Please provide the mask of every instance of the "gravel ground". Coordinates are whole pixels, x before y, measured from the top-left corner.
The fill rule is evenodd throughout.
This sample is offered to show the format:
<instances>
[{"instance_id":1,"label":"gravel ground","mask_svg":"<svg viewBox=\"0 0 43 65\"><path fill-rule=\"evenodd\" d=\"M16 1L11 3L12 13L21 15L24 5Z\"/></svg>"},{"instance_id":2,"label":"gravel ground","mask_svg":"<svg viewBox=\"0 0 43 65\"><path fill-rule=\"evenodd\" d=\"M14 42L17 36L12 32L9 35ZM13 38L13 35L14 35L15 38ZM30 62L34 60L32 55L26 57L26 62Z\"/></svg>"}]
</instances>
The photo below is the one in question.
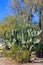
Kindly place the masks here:
<instances>
[{"instance_id":1,"label":"gravel ground","mask_svg":"<svg viewBox=\"0 0 43 65\"><path fill-rule=\"evenodd\" d=\"M38 59L34 62L30 63L22 63L24 64L17 63L13 61L9 60L10 61L6 60L4 59L6 58L0 58L0 65L43 65L43 59L39 60Z\"/></svg>"}]
</instances>

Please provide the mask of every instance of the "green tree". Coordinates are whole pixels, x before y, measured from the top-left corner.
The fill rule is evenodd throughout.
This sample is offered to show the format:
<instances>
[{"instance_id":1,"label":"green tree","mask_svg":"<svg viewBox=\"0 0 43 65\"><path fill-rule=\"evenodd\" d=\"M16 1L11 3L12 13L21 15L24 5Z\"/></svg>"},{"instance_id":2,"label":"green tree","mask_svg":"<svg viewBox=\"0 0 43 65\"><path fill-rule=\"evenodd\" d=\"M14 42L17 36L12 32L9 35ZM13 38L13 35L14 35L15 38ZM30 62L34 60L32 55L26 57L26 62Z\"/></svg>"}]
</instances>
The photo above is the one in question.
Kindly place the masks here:
<instances>
[{"instance_id":1,"label":"green tree","mask_svg":"<svg viewBox=\"0 0 43 65\"><path fill-rule=\"evenodd\" d=\"M32 14L32 10L35 11L35 8L32 7L35 5L38 7L38 9L40 9L42 13L42 6L43 6L43 1L42 0L31 0L31 1L30 0L18 0L18 1L17 0L11 0L11 7L15 14L17 12L18 14L17 16L20 19L20 21L22 21L23 24L25 22L31 23L31 14ZM28 11L30 9L30 12L28 13ZM21 4L20 4L21 1ZM22 4L22 5L21 4ZM36 9L37 9L37 8ZM18 16L19 15L19 16ZM30 22L29 22L30 21Z\"/></svg>"},{"instance_id":2,"label":"green tree","mask_svg":"<svg viewBox=\"0 0 43 65\"><path fill-rule=\"evenodd\" d=\"M12 30L13 29L17 28L18 23L16 19L16 16L12 16L8 17L5 17L5 18L0 25L0 35L2 35L5 40L5 36L7 40L8 38L9 40L10 34Z\"/></svg>"}]
</instances>

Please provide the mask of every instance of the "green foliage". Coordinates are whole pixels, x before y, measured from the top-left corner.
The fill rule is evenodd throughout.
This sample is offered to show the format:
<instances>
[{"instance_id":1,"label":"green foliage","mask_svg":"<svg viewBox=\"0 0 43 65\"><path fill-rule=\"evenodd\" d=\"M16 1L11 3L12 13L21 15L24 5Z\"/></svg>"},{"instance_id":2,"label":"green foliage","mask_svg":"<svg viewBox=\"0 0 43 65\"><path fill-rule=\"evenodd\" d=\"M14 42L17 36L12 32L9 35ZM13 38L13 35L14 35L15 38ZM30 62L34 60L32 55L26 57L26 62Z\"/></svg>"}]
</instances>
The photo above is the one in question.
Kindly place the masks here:
<instances>
[{"instance_id":1,"label":"green foliage","mask_svg":"<svg viewBox=\"0 0 43 65\"><path fill-rule=\"evenodd\" d=\"M13 28L14 30L16 28L18 24L16 18L16 16L9 16L11 17L7 17L1 22L0 27L0 34L4 39L8 39L9 41L10 37L10 34Z\"/></svg>"},{"instance_id":2,"label":"green foliage","mask_svg":"<svg viewBox=\"0 0 43 65\"><path fill-rule=\"evenodd\" d=\"M33 54L34 54L32 50L33 46L32 47L31 45L29 50L24 49L26 50L22 50L22 48L21 47L16 45L17 44L13 44L10 49L11 50L6 50L5 47L2 51L3 56L6 56L4 57L15 59L16 62L30 62L30 58L31 59Z\"/></svg>"},{"instance_id":3,"label":"green foliage","mask_svg":"<svg viewBox=\"0 0 43 65\"><path fill-rule=\"evenodd\" d=\"M20 0L16 1L18 0L12 0L11 5L12 9L15 10L15 8L18 13L18 15L16 16L7 17L3 20L5 21L1 23L0 26L0 33L4 38L6 42L6 46L7 45L10 47L10 50L6 50L6 47L2 50L2 54L6 57L8 58L12 58L16 60L14 61L21 62L25 62L23 61L28 62L29 61L30 63L31 58L34 56L35 52L40 51L38 50L43 49L42 45L40 43L40 39L37 37L41 34L42 30L39 29L38 25L31 25L26 23L30 23L32 21L30 20L31 18L32 9L34 12L35 9L31 6L36 5L37 5L40 10L42 4L42 0L33 1L35 0L32 1L28 0L24 0L24 2L27 7L24 7L24 12L22 9L19 2L20 2ZM30 7L31 11L28 15L28 12L27 12ZM40 6L39 7L39 5L40 5Z\"/></svg>"},{"instance_id":4,"label":"green foliage","mask_svg":"<svg viewBox=\"0 0 43 65\"><path fill-rule=\"evenodd\" d=\"M5 57L10 58L11 56L11 52L6 50L6 48L2 49L2 50L1 54Z\"/></svg>"},{"instance_id":5,"label":"green foliage","mask_svg":"<svg viewBox=\"0 0 43 65\"><path fill-rule=\"evenodd\" d=\"M42 31L38 28L37 29L37 24L36 27L33 25L32 25L24 24L26 25L18 26L19 27L13 30L12 31L10 35L10 43L8 40L7 45L10 46L10 50L6 51L5 48L2 52L3 55L4 53L4 56L9 57L15 59L15 61L20 62L30 62L33 57L34 57L35 53L38 48L37 45L41 44L40 43L40 39L38 39L38 37Z\"/></svg>"},{"instance_id":6,"label":"green foliage","mask_svg":"<svg viewBox=\"0 0 43 65\"><path fill-rule=\"evenodd\" d=\"M37 35L38 37L42 31L41 29L40 31L39 27L38 29L36 24L36 28L34 25L21 25L23 26L19 26L16 30L12 30L11 36L10 40L13 42L14 40L16 44L17 42L18 45L22 44L20 45L27 43L27 44L30 43L34 43L32 44L36 43L41 42L39 41L41 40L37 39Z\"/></svg>"}]
</instances>

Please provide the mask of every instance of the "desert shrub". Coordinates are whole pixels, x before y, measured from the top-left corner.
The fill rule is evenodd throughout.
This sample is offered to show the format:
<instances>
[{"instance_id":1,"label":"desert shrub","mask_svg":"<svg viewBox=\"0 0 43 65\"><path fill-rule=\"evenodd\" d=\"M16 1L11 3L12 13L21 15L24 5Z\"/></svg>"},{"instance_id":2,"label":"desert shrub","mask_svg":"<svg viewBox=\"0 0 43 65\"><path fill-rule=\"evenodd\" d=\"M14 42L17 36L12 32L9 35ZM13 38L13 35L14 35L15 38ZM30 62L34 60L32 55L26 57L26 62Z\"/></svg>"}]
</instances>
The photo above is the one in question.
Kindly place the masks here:
<instances>
[{"instance_id":1,"label":"desert shrub","mask_svg":"<svg viewBox=\"0 0 43 65\"><path fill-rule=\"evenodd\" d=\"M16 62L30 62L30 60L32 57L34 53L35 52L31 49L33 49L33 45L29 47L31 48L27 50L28 49L23 50L20 46L18 46L15 44L13 44L10 49L11 50L6 50L5 47L2 51L3 56L7 57L8 58L15 59Z\"/></svg>"},{"instance_id":2,"label":"desert shrub","mask_svg":"<svg viewBox=\"0 0 43 65\"><path fill-rule=\"evenodd\" d=\"M10 46L10 50L6 51L6 49L5 49L1 52L5 55L3 56L10 57L13 59L15 59L15 61L20 62L24 62L22 61L29 62L30 62L32 58L33 56L34 58L35 53L38 48L37 45L39 46L40 44L40 39L38 39L38 37L42 31L38 28L37 29L37 25L33 26L35 25L26 25L28 24L20 26L16 29L12 30L10 37L10 43L12 43L8 46ZM7 43L9 44L8 41ZM36 26L36 27L35 28L35 26Z\"/></svg>"}]
</instances>

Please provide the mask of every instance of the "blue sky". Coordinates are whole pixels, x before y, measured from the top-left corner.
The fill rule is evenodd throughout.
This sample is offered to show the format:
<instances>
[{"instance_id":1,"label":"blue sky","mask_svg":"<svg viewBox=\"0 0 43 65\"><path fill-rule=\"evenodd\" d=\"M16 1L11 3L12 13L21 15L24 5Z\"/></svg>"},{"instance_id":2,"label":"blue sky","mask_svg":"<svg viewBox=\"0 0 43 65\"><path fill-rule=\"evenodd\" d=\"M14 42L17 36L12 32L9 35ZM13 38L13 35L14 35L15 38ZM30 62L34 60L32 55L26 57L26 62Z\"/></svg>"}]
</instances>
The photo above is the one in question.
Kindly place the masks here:
<instances>
[{"instance_id":1,"label":"blue sky","mask_svg":"<svg viewBox=\"0 0 43 65\"><path fill-rule=\"evenodd\" d=\"M12 11L11 8L8 7L9 1L10 0L0 0L0 22L6 17L10 15L12 15ZM23 3L22 4L20 3L22 7Z\"/></svg>"},{"instance_id":2,"label":"blue sky","mask_svg":"<svg viewBox=\"0 0 43 65\"><path fill-rule=\"evenodd\" d=\"M0 0L0 22L2 20L7 16L12 15L11 12L12 12L10 8L8 6L9 0Z\"/></svg>"}]
</instances>

